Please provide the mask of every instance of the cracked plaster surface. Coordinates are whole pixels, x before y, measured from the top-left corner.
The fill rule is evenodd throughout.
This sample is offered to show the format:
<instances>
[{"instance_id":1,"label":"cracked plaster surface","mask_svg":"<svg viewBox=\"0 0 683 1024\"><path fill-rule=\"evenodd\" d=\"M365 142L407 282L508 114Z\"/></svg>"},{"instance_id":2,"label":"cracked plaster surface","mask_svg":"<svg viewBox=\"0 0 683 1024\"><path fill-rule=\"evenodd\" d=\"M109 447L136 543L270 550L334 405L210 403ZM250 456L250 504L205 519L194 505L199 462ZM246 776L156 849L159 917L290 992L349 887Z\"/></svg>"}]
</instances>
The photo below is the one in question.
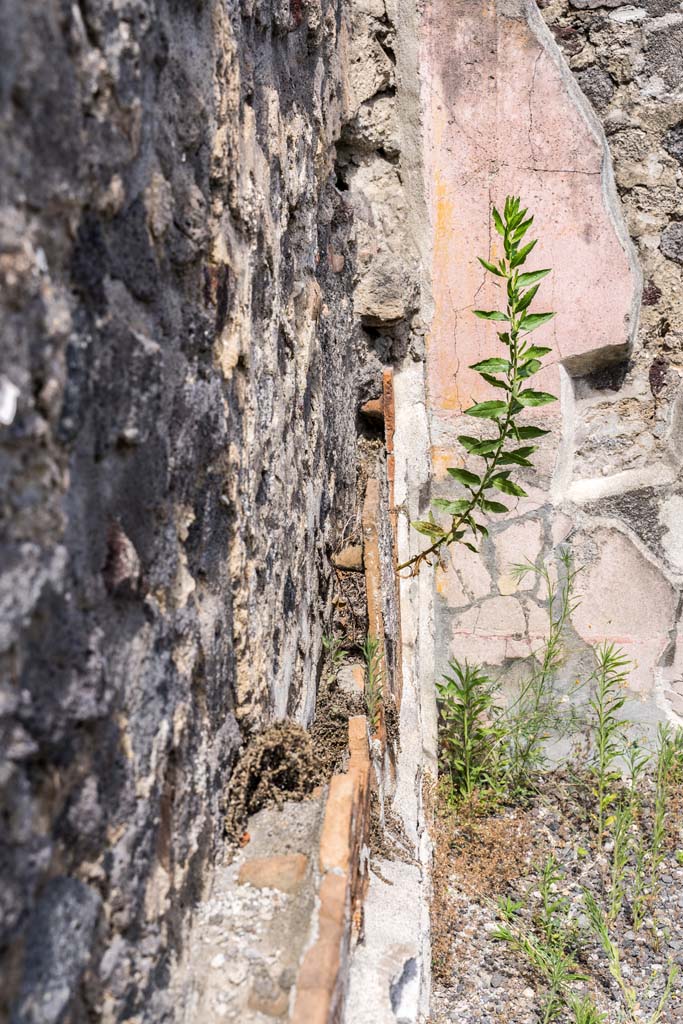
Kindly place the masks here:
<instances>
[{"instance_id":1,"label":"cracked plaster surface","mask_svg":"<svg viewBox=\"0 0 683 1024\"><path fill-rule=\"evenodd\" d=\"M671 439L680 435L681 413L671 363L645 376L628 372L633 362L641 362L642 335L653 319L647 310L639 332L642 252L627 208L628 232L618 194L628 173L620 155L629 140L617 138L614 168L598 110L591 108L534 5L501 2L479 5L463 0L454 6L443 1L429 9L424 36L423 102L427 127L427 176L435 241L432 267L435 309L427 344L427 376L435 496L455 495L445 467L465 464L455 437L463 430L462 409L491 395L488 387L468 366L494 352L497 344L492 327L471 317L472 308L499 308L495 284L475 259L497 254L490 224L490 205L501 205L507 193L520 194L533 213L540 239L532 265L554 268L539 294L558 315L539 343L553 345L551 364L536 378L537 386L561 396L560 402L526 419L552 428L535 457L536 467L518 475L529 494L495 523L478 556L457 550L446 573L437 573L437 668L451 655L500 668L529 655L545 632L543 595L521 593L505 565L528 557L554 559L559 545L568 544L585 569L574 637L580 648L601 638L621 643L635 663L630 685L645 719L681 712L683 688L676 634L680 575L675 486L678 459ZM556 0L547 9L557 25L595 20L595 12L578 15ZM645 160L645 173L657 173L657 161ZM633 612L647 601L648 615L639 619ZM654 506L639 497L653 490Z\"/></svg>"}]
</instances>

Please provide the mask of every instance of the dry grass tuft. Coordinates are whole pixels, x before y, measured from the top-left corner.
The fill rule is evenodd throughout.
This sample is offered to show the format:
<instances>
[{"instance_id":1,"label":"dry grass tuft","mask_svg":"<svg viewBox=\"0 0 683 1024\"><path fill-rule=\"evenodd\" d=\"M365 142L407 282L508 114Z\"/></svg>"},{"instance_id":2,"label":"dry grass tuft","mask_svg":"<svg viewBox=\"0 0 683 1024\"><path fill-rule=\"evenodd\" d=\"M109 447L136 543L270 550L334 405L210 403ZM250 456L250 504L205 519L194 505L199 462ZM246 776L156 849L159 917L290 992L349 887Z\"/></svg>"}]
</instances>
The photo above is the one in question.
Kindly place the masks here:
<instances>
[{"instance_id":1,"label":"dry grass tuft","mask_svg":"<svg viewBox=\"0 0 683 1024\"><path fill-rule=\"evenodd\" d=\"M511 885L529 873L535 844L528 810L517 808L483 816L478 812L477 805L455 809L448 804L444 786L437 787L434 811L433 837L435 846L431 916L432 924L432 956L434 977L447 984L453 977L453 937L461 927L461 904L455 897L459 892L476 899L494 898L505 893Z\"/></svg>"}]
</instances>

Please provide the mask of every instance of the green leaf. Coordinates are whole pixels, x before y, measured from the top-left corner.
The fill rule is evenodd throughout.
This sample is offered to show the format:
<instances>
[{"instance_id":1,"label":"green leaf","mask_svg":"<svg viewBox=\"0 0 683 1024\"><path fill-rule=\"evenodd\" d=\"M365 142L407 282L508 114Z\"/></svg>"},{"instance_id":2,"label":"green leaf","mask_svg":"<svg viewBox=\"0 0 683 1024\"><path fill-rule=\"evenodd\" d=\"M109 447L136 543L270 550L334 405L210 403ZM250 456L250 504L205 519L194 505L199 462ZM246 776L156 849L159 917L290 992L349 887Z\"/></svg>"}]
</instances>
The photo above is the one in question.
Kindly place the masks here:
<instances>
[{"instance_id":1,"label":"green leaf","mask_svg":"<svg viewBox=\"0 0 683 1024\"><path fill-rule=\"evenodd\" d=\"M505 231L504 227L503 222L499 213L494 206L492 212L492 217L495 227L497 231L501 236L505 236Z\"/></svg>"},{"instance_id":2,"label":"green leaf","mask_svg":"<svg viewBox=\"0 0 683 1024\"><path fill-rule=\"evenodd\" d=\"M493 486L504 493L516 496L527 496L527 493L518 485L509 479L507 474L500 474L492 479Z\"/></svg>"},{"instance_id":3,"label":"green leaf","mask_svg":"<svg viewBox=\"0 0 683 1024\"><path fill-rule=\"evenodd\" d=\"M520 210L517 208L511 212L511 215L507 218L508 230L512 229L520 225L524 218L527 212L527 208Z\"/></svg>"},{"instance_id":4,"label":"green leaf","mask_svg":"<svg viewBox=\"0 0 683 1024\"><path fill-rule=\"evenodd\" d=\"M513 236L515 242L519 242L533 222L533 216L520 224L515 230Z\"/></svg>"},{"instance_id":5,"label":"green leaf","mask_svg":"<svg viewBox=\"0 0 683 1024\"><path fill-rule=\"evenodd\" d=\"M544 269L536 271L520 274L517 279L517 286L521 288L527 287L539 281L544 277L551 272L551 269Z\"/></svg>"},{"instance_id":6,"label":"green leaf","mask_svg":"<svg viewBox=\"0 0 683 1024\"><path fill-rule=\"evenodd\" d=\"M549 393L528 389L521 392L516 398L523 407L535 407L548 404L557 400L556 396Z\"/></svg>"},{"instance_id":7,"label":"green leaf","mask_svg":"<svg viewBox=\"0 0 683 1024\"><path fill-rule=\"evenodd\" d=\"M447 470L448 474L459 482L468 487L477 487L481 482L480 477L476 474L464 469L456 468L448 468Z\"/></svg>"},{"instance_id":8,"label":"green leaf","mask_svg":"<svg viewBox=\"0 0 683 1024\"><path fill-rule=\"evenodd\" d=\"M493 274L501 277L505 276L503 272L494 265L494 264L487 261L480 257L477 257L479 261L484 268Z\"/></svg>"},{"instance_id":9,"label":"green leaf","mask_svg":"<svg viewBox=\"0 0 683 1024\"><path fill-rule=\"evenodd\" d=\"M500 444L500 439L494 440L486 440L478 442L478 444L474 446L469 450L471 454L480 456L490 454L496 450Z\"/></svg>"},{"instance_id":10,"label":"green leaf","mask_svg":"<svg viewBox=\"0 0 683 1024\"><path fill-rule=\"evenodd\" d=\"M447 514L454 516L459 515L467 511L471 505L470 499L462 499L452 500L439 498L433 500L432 504Z\"/></svg>"},{"instance_id":11,"label":"green leaf","mask_svg":"<svg viewBox=\"0 0 683 1024\"><path fill-rule=\"evenodd\" d=\"M498 462L502 465L516 465L528 467L533 464L526 458L522 456L519 456L513 453L505 453L500 456Z\"/></svg>"},{"instance_id":12,"label":"green leaf","mask_svg":"<svg viewBox=\"0 0 683 1024\"><path fill-rule=\"evenodd\" d=\"M484 380L492 386L495 387L506 390L510 390L510 385L503 381L498 380L497 378L488 373L482 371L478 371Z\"/></svg>"},{"instance_id":13,"label":"green leaf","mask_svg":"<svg viewBox=\"0 0 683 1024\"><path fill-rule=\"evenodd\" d=\"M474 310L474 315L482 319L490 321L500 321L509 322L509 317L501 312L499 311L494 311Z\"/></svg>"},{"instance_id":14,"label":"green leaf","mask_svg":"<svg viewBox=\"0 0 683 1024\"><path fill-rule=\"evenodd\" d=\"M527 458L531 455L538 450L537 446L525 446L513 450L509 454L513 454L519 456L523 458Z\"/></svg>"},{"instance_id":15,"label":"green leaf","mask_svg":"<svg viewBox=\"0 0 683 1024\"><path fill-rule=\"evenodd\" d=\"M473 369L479 372L494 373L499 373L508 372L511 366L510 362L502 358L494 357L479 362L475 364L471 364L469 368Z\"/></svg>"},{"instance_id":16,"label":"green leaf","mask_svg":"<svg viewBox=\"0 0 683 1024\"><path fill-rule=\"evenodd\" d=\"M552 351L551 347L538 346L532 345L523 351L523 359L539 359Z\"/></svg>"},{"instance_id":17,"label":"green leaf","mask_svg":"<svg viewBox=\"0 0 683 1024\"><path fill-rule=\"evenodd\" d=\"M518 368L518 378L526 379L540 370L542 365L540 361L536 359L531 359L525 362Z\"/></svg>"},{"instance_id":18,"label":"green leaf","mask_svg":"<svg viewBox=\"0 0 683 1024\"><path fill-rule=\"evenodd\" d=\"M474 521L473 525L475 530L484 536L488 538L489 532L485 526Z\"/></svg>"},{"instance_id":19,"label":"green leaf","mask_svg":"<svg viewBox=\"0 0 683 1024\"><path fill-rule=\"evenodd\" d=\"M513 269L525 262L526 258L535 246L538 240L536 239L528 244L518 251L511 261L511 266Z\"/></svg>"},{"instance_id":20,"label":"green leaf","mask_svg":"<svg viewBox=\"0 0 683 1024\"><path fill-rule=\"evenodd\" d=\"M555 316L555 312L549 312L545 313L540 313L530 314L524 317L519 325L520 329L530 332L545 324Z\"/></svg>"},{"instance_id":21,"label":"green leaf","mask_svg":"<svg viewBox=\"0 0 683 1024\"><path fill-rule=\"evenodd\" d=\"M480 438L475 437L468 435L459 435L458 440L467 452L471 452L474 447L481 443Z\"/></svg>"},{"instance_id":22,"label":"green leaf","mask_svg":"<svg viewBox=\"0 0 683 1024\"><path fill-rule=\"evenodd\" d=\"M466 415L474 416L480 418L485 418L496 419L507 411L507 404L503 401L497 401L493 400L475 404L475 405L464 411Z\"/></svg>"},{"instance_id":23,"label":"green leaf","mask_svg":"<svg viewBox=\"0 0 683 1024\"><path fill-rule=\"evenodd\" d=\"M411 521L411 526L420 533L434 539L437 539L445 534L445 531L437 524L427 521Z\"/></svg>"},{"instance_id":24,"label":"green leaf","mask_svg":"<svg viewBox=\"0 0 683 1024\"><path fill-rule=\"evenodd\" d=\"M508 512L509 510L505 505L499 502L481 498L480 506L483 511L499 514Z\"/></svg>"},{"instance_id":25,"label":"green leaf","mask_svg":"<svg viewBox=\"0 0 683 1024\"><path fill-rule=\"evenodd\" d=\"M539 289L540 285L535 285L527 291L521 299L516 305L516 311L521 312L527 309Z\"/></svg>"},{"instance_id":26,"label":"green leaf","mask_svg":"<svg viewBox=\"0 0 683 1024\"><path fill-rule=\"evenodd\" d=\"M478 553L478 550L476 546L469 542L465 541L464 542L463 541L464 545L465 546L469 549L475 553Z\"/></svg>"}]
</instances>

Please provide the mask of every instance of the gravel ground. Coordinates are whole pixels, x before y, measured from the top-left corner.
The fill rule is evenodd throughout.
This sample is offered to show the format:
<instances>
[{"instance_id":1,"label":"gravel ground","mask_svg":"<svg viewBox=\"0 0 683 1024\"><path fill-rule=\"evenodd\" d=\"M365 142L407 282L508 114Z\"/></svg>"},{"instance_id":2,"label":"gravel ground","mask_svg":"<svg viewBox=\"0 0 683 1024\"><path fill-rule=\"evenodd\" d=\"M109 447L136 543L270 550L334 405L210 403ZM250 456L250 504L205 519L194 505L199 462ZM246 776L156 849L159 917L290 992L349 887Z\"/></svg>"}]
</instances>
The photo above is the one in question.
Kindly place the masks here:
<instances>
[{"instance_id":1,"label":"gravel ground","mask_svg":"<svg viewBox=\"0 0 683 1024\"><path fill-rule=\"evenodd\" d=\"M577 966L590 980L575 985L576 993L590 993L609 1024L635 1020L648 1024L661 996L670 960L682 970L659 1024L683 1024L683 868L676 856L683 861L683 792L673 791L667 821L667 851L661 868L659 891L638 933L634 930L630 912L630 877L623 908L611 929L611 937L619 945L624 978L636 991L639 1003L636 1017L628 1017L600 944L592 934L583 903L583 890L588 888L603 905L608 891L610 843L606 843L606 854L598 855L590 815L566 775L559 772L547 776L542 791L528 808L511 808L483 817L456 815L442 807L437 817L437 843L433 921L435 977L430 1024L535 1024L542 1019L544 985L531 966L505 943L495 940L492 933L502 921L496 905L501 896L525 903L515 919L527 929L537 926L541 902L539 870L550 854L556 858L563 876L554 888L554 897L566 897ZM642 820L649 821L652 786L646 782ZM556 1019L563 1024L573 1023L574 1016L565 1010Z\"/></svg>"}]
</instances>

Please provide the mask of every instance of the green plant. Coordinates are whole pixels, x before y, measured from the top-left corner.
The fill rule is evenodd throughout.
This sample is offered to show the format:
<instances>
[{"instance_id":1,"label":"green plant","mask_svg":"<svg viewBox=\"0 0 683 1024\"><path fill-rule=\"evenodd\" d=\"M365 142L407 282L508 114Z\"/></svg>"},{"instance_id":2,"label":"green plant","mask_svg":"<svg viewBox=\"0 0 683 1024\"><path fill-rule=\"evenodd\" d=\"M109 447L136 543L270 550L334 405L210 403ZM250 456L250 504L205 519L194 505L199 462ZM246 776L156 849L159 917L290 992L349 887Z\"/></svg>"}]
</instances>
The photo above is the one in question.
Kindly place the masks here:
<instances>
[{"instance_id":1,"label":"green plant","mask_svg":"<svg viewBox=\"0 0 683 1024\"><path fill-rule=\"evenodd\" d=\"M665 986L656 1009L649 1019L648 1024L656 1024L660 1020L665 1007L671 996L680 972L679 967L669 959L667 963L667 976Z\"/></svg>"},{"instance_id":2,"label":"green plant","mask_svg":"<svg viewBox=\"0 0 683 1024\"><path fill-rule=\"evenodd\" d=\"M383 697L382 690L382 669L381 664L382 656L378 638L368 635L362 647L362 651L365 662L365 682L364 693L369 722L372 734L377 732L380 722L380 715Z\"/></svg>"},{"instance_id":3,"label":"green plant","mask_svg":"<svg viewBox=\"0 0 683 1024\"><path fill-rule=\"evenodd\" d=\"M631 914L634 930L639 931L643 923L647 907L647 897L648 893L646 872L647 868L647 850L643 835L639 833L633 845L634 868L633 877L633 885L631 897Z\"/></svg>"},{"instance_id":4,"label":"green plant","mask_svg":"<svg viewBox=\"0 0 683 1024\"><path fill-rule=\"evenodd\" d=\"M590 768L594 783L594 795L596 800L597 839L600 850L603 845L606 828L615 819L610 816L618 794L617 784L621 777L616 765L624 750L623 730L628 723L617 715L625 703L624 689L630 664L629 659L613 644L603 643L596 648L596 667L590 681L595 682L595 693L589 702L594 716L594 734L595 752Z\"/></svg>"},{"instance_id":5,"label":"green plant","mask_svg":"<svg viewBox=\"0 0 683 1024\"><path fill-rule=\"evenodd\" d=\"M683 727L678 727L673 731L671 740L673 748L673 762L671 772L671 783L678 786L683 784Z\"/></svg>"},{"instance_id":6,"label":"green plant","mask_svg":"<svg viewBox=\"0 0 683 1024\"><path fill-rule=\"evenodd\" d=\"M649 1017L645 1018L640 1013L640 1002L636 990L626 982L622 971L619 947L610 936L608 920L592 894L584 889L583 897L586 913L593 931L600 943L606 956L610 973L619 988L626 1011L633 1024L657 1024L672 993L678 974L678 968L673 962L669 961L665 986L656 1009Z\"/></svg>"},{"instance_id":7,"label":"green plant","mask_svg":"<svg viewBox=\"0 0 683 1024\"><path fill-rule=\"evenodd\" d=\"M566 918L569 904L566 897L556 895L557 886L564 876L555 857L552 853L547 858L542 867L539 885L541 897L541 909L539 915L539 926L548 944L560 948L564 948Z\"/></svg>"},{"instance_id":8,"label":"green plant","mask_svg":"<svg viewBox=\"0 0 683 1024\"><path fill-rule=\"evenodd\" d=\"M566 1003L570 991L570 987L574 982L587 980L586 976L580 972L574 960L561 946L550 942L536 935L521 925L506 922L495 929L492 933L494 939L505 942L512 949L522 955L545 982L546 990L542 1007L543 1024L547 1024L558 1016Z\"/></svg>"},{"instance_id":9,"label":"green plant","mask_svg":"<svg viewBox=\"0 0 683 1024\"><path fill-rule=\"evenodd\" d=\"M519 692L504 715L507 732L507 759L506 774L510 791L517 796L523 796L532 789L535 777L547 766L546 743L551 734L564 735L571 729L575 721L573 712L556 690L554 684L555 674L565 658L564 637L569 618L578 603L574 596L576 578L580 570L573 567L569 549L562 549L560 556L563 572L560 580L556 583L547 565L535 565L529 562L513 566L512 575L519 582L531 572L543 581L545 587L549 622L548 636L540 650L535 655L536 667L522 683Z\"/></svg>"},{"instance_id":10,"label":"green plant","mask_svg":"<svg viewBox=\"0 0 683 1024\"><path fill-rule=\"evenodd\" d=\"M637 1007L637 998L635 990L625 980L622 972L620 954L618 946L611 938L606 917L592 894L588 890L584 890L584 904L589 922L594 933L599 940L607 958L609 971L619 988L626 1007L632 1017Z\"/></svg>"},{"instance_id":11,"label":"green plant","mask_svg":"<svg viewBox=\"0 0 683 1024\"><path fill-rule=\"evenodd\" d=\"M452 793L461 797L470 797L475 790L488 790L512 800L523 800L534 790L539 773L549 765L545 745L551 735L565 735L575 723L575 713L554 687L555 673L564 660L564 636L570 614L578 606L573 594L578 570L573 568L569 551L564 549L560 555L564 571L559 582L554 582L553 575L547 566L527 563L512 568L518 579L531 572L545 582L548 606L549 629L548 638L535 656L536 666L522 682L512 702L505 709L494 702L495 685L479 666L450 662L454 677L444 676L444 683L438 683L443 759L453 783Z\"/></svg>"},{"instance_id":12,"label":"green plant","mask_svg":"<svg viewBox=\"0 0 683 1024\"><path fill-rule=\"evenodd\" d=\"M347 659L348 653L344 648L342 639L332 633L330 634L323 634L322 639L323 647L333 676L335 677Z\"/></svg>"},{"instance_id":13,"label":"green plant","mask_svg":"<svg viewBox=\"0 0 683 1024\"><path fill-rule=\"evenodd\" d=\"M624 752L624 758L627 767L629 788L629 804L632 815L635 819L640 811L642 802L640 790L641 783L651 759L649 752L643 749L637 739L633 739L627 746Z\"/></svg>"},{"instance_id":14,"label":"green plant","mask_svg":"<svg viewBox=\"0 0 683 1024\"><path fill-rule=\"evenodd\" d=\"M573 1016L574 1024L604 1024L607 1020L606 1014L598 1010L592 1000L587 996L580 997L572 993L568 997L568 1004Z\"/></svg>"},{"instance_id":15,"label":"green plant","mask_svg":"<svg viewBox=\"0 0 683 1024\"><path fill-rule=\"evenodd\" d=\"M614 844L611 861L611 880L609 896L608 921L612 922L616 920L621 910L626 892L626 871L629 860L630 848L630 831L633 820L631 808L627 805L618 809L614 816L614 831L613 838Z\"/></svg>"},{"instance_id":16,"label":"green plant","mask_svg":"<svg viewBox=\"0 0 683 1024\"><path fill-rule=\"evenodd\" d=\"M664 847L666 835L667 802L670 790L671 774L675 765L675 744L673 731L669 723L658 725L656 756L656 776L655 799L652 837L650 849L650 888L653 895L657 892L659 881L659 870L665 856Z\"/></svg>"},{"instance_id":17,"label":"green plant","mask_svg":"<svg viewBox=\"0 0 683 1024\"><path fill-rule=\"evenodd\" d=\"M496 721L501 709L495 704L493 694L494 684L478 667L452 660L448 663L453 675L443 675L443 682L437 684L441 728L443 759L451 780L452 795L467 799L480 789L495 789L499 782L498 763L501 731Z\"/></svg>"},{"instance_id":18,"label":"green plant","mask_svg":"<svg viewBox=\"0 0 683 1024\"><path fill-rule=\"evenodd\" d=\"M523 901L516 901L508 896L498 898L497 907L499 913L504 920L509 923L513 921L519 911L524 905Z\"/></svg>"},{"instance_id":19,"label":"green plant","mask_svg":"<svg viewBox=\"0 0 683 1024\"><path fill-rule=\"evenodd\" d=\"M570 949L573 944L574 928L569 918L569 899L557 893L559 885L565 877L553 854L545 860L539 876L540 908L533 916L535 932L514 917L523 904L498 901L498 910L505 923L497 927L492 934L494 939L505 942L515 951L522 955L542 978L546 986L542 1007L544 1024L555 1019L572 998L571 984L589 979L581 972Z\"/></svg>"},{"instance_id":20,"label":"green plant","mask_svg":"<svg viewBox=\"0 0 683 1024\"><path fill-rule=\"evenodd\" d=\"M450 518L450 526L442 527L431 512L427 520L412 522L413 527L431 540L430 546L398 567L398 571L410 569L411 575L417 574L424 562L441 562L443 550L453 543L463 543L475 551L479 537L487 535L487 530L478 517L508 512L507 506L491 497L491 491L513 496L526 496L524 489L510 478L513 467L531 467L530 457L537 447L529 443L549 432L534 426L518 426L517 419L526 408L542 406L557 399L554 395L527 387L529 379L541 369L542 359L551 351L548 347L533 345L526 338L554 316L553 312L531 313L530 306L548 269L526 272L519 271L536 244L536 240L523 243L524 236L533 222L517 197L507 196L502 217L494 207L492 215L495 230L502 237L504 256L495 262L478 258L483 267L506 286L506 310L474 310L475 317L507 325L498 335L507 355L491 357L470 366L489 384L503 393L499 399L479 402L464 411L467 416L492 422L494 433L489 437L462 435L457 438L469 457L482 460L483 466L479 471L450 467L447 473L465 489L465 495L454 500L436 499L433 505Z\"/></svg>"}]
</instances>

